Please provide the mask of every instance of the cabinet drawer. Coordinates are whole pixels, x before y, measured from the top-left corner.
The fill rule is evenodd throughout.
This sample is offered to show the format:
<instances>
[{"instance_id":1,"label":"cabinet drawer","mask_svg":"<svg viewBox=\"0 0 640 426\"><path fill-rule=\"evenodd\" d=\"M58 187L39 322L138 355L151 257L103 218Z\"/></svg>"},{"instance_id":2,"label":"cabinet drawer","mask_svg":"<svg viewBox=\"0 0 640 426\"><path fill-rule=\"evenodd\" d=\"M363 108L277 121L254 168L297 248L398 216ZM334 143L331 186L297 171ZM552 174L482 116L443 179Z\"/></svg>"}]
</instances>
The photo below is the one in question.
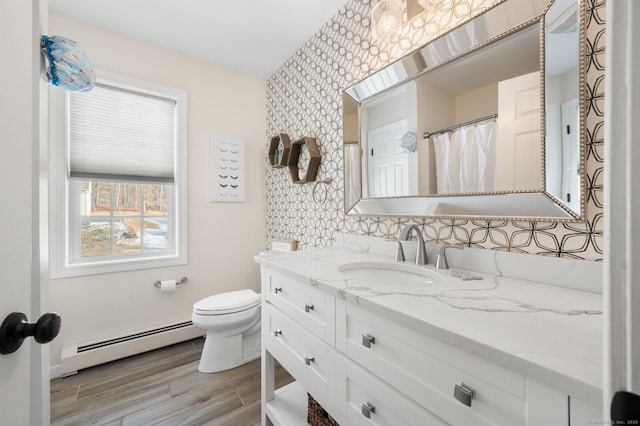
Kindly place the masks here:
<instances>
[{"instance_id":1,"label":"cabinet drawer","mask_svg":"<svg viewBox=\"0 0 640 426\"><path fill-rule=\"evenodd\" d=\"M286 275L269 271L266 277L266 286L263 291L267 300L314 334L332 345L335 345L335 297L311 286L310 284L298 281Z\"/></svg>"},{"instance_id":2,"label":"cabinet drawer","mask_svg":"<svg viewBox=\"0 0 640 426\"><path fill-rule=\"evenodd\" d=\"M418 426L440 426L446 423L394 390L388 385L381 382L372 375L350 361L344 360L339 369L344 369L339 376L342 382L339 388L337 400L345 405L342 409L345 419L342 419L345 424L366 426L377 425L400 426L405 425Z\"/></svg>"},{"instance_id":3,"label":"cabinet drawer","mask_svg":"<svg viewBox=\"0 0 640 426\"><path fill-rule=\"evenodd\" d=\"M490 362L370 313L348 303L343 325L346 338L345 349L349 357L392 385L422 406L436 413L448 423L481 425L494 424L525 424L525 378ZM464 384L476 391L470 407L454 397L455 386ZM457 395L462 399L463 391Z\"/></svg>"},{"instance_id":4,"label":"cabinet drawer","mask_svg":"<svg viewBox=\"0 0 640 426\"><path fill-rule=\"evenodd\" d=\"M286 315L267 303L262 306L263 312L262 335L264 339L263 345L301 385L322 403L326 401L327 397L328 375L331 370L327 345L320 340L312 336Z\"/></svg>"}]
</instances>

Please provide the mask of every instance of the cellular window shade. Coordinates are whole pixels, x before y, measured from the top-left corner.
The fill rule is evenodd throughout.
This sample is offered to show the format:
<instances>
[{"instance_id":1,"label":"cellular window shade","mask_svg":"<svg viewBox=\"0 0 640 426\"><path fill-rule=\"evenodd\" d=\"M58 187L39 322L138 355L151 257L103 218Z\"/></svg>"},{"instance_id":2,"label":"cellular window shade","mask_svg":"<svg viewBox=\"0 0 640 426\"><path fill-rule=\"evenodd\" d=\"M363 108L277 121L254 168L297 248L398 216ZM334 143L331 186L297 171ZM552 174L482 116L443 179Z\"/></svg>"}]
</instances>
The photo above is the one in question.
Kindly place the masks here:
<instances>
[{"instance_id":1,"label":"cellular window shade","mask_svg":"<svg viewBox=\"0 0 640 426\"><path fill-rule=\"evenodd\" d=\"M69 135L69 178L74 179L119 181L136 181L156 183L174 183L174 157L176 133L176 104L174 100L142 94L107 86L100 85L95 87L91 92L70 94Z\"/></svg>"}]
</instances>

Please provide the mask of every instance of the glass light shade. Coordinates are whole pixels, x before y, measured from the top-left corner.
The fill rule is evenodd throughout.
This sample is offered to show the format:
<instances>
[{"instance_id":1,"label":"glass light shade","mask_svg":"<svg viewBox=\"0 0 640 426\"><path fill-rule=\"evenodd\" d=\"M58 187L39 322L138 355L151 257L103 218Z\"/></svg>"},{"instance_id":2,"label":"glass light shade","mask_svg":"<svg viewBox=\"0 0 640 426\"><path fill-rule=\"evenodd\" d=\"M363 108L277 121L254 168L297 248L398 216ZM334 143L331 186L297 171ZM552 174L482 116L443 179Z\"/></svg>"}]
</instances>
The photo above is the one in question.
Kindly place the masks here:
<instances>
[{"instance_id":1,"label":"glass light shade","mask_svg":"<svg viewBox=\"0 0 640 426\"><path fill-rule=\"evenodd\" d=\"M400 35L402 29L403 19L403 9L401 3L397 0L380 0L373 8L371 12L371 18L372 26L371 30L374 38L381 42L388 42Z\"/></svg>"},{"instance_id":2,"label":"glass light shade","mask_svg":"<svg viewBox=\"0 0 640 426\"><path fill-rule=\"evenodd\" d=\"M420 6L426 10L433 6L434 6L441 2L443 0L417 0L417 2Z\"/></svg>"}]
</instances>

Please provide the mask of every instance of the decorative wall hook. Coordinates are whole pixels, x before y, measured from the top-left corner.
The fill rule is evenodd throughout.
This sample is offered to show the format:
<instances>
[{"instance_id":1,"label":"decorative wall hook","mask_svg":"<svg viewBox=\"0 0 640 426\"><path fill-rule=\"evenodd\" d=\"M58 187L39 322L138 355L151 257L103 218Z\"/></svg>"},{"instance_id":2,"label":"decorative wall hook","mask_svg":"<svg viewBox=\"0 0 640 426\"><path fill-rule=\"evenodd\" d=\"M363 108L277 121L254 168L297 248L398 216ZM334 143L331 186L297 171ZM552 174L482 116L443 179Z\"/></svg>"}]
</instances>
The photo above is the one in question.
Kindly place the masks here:
<instances>
[{"instance_id":1,"label":"decorative wall hook","mask_svg":"<svg viewBox=\"0 0 640 426\"><path fill-rule=\"evenodd\" d=\"M316 181L312 189L312 198L315 204L324 204L328 197L329 188L333 178L325 178L320 180ZM324 192L321 196L317 196L316 190L320 183L325 184L324 188Z\"/></svg>"}]
</instances>

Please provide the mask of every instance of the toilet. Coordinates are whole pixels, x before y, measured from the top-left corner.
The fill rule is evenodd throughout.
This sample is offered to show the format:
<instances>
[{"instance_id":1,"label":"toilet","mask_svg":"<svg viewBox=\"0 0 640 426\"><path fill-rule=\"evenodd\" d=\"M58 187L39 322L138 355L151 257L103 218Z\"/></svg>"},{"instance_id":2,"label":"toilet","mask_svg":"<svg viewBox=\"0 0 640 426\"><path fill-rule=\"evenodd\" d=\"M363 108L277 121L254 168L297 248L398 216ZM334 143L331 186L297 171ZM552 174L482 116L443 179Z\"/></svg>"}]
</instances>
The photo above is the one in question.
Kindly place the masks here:
<instances>
[{"instance_id":1,"label":"toilet","mask_svg":"<svg viewBox=\"0 0 640 426\"><path fill-rule=\"evenodd\" d=\"M223 293L208 297L197 302L193 306L192 322L197 327L206 331L205 343L198 368L199 372L208 373L217 372L233 368L260 357L260 295L251 289Z\"/></svg>"}]
</instances>

